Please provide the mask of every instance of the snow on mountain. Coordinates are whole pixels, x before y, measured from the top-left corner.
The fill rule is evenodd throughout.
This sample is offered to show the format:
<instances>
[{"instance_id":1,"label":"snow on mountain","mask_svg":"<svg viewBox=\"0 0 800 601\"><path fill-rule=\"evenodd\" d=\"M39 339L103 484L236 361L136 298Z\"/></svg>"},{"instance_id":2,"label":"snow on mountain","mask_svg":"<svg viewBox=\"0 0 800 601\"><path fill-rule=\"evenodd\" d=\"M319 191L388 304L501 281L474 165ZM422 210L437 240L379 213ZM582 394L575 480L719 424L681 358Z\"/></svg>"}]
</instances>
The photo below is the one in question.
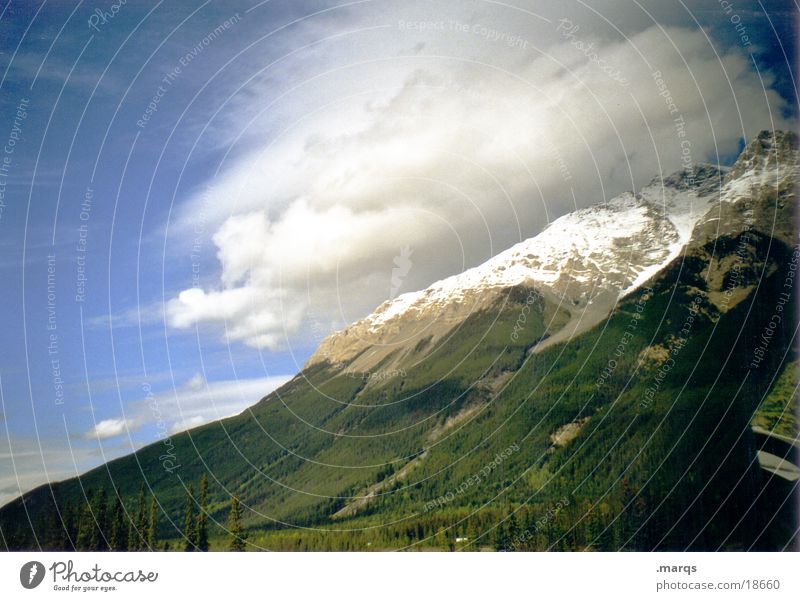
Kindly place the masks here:
<instances>
[{"instance_id":1,"label":"snow on mountain","mask_svg":"<svg viewBox=\"0 0 800 601\"><path fill-rule=\"evenodd\" d=\"M374 331L392 320L408 314L427 312L447 304L461 301L469 293L479 290L503 289L525 283L546 286L561 296L566 295L577 301L588 301L600 290L626 294L637 288L677 255L688 240L696 221L706 212L717 198L712 192L700 186L710 178L720 182L724 171L708 165L699 165L691 172L681 172L664 181L655 180L637 194L625 193L610 201L570 213L554 221L538 235L517 244L476 267L434 283L425 290L403 294L382 304L365 320Z\"/></svg>"},{"instance_id":2,"label":"snow on mountain","mask_svg":"<svg viewBox=\"0 0 800 601\"><path fill-rule=\"evenodd\" d=\"M664 178L657 178L637 193L627 192L609 201L572 212L553 221L539 234L515 245L476 267L434 283L424 290L404 294L383 303L369 316L326 338L309 362L343 360L358 356L371 345L376 348L358 359L366 366L388 351L375 349L409 342L414 336L408 334L409 324L426 324L458 321L503 290L522 284L548 291L575 308L594 306L596 315L610 311L616 299L633 292L678 256L690 240L696 225L720 203L734 203L740 198L750 196L762 185L778 185L785 171L794 171L796 155L791 170L786 169L786 159L771 151L774 145L785 146L788 134L763 132L750 143L731 169L700 163Z\"/></svg>"}]
</instances>

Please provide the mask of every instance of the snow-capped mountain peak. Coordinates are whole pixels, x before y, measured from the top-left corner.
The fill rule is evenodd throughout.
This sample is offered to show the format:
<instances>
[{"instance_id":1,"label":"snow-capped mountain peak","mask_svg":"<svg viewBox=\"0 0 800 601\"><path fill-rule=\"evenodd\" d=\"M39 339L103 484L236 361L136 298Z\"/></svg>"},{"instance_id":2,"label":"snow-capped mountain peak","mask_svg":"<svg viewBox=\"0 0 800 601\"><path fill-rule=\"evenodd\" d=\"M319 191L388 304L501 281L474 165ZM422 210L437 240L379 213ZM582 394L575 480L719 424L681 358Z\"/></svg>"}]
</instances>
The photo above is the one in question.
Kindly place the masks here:
<instances>
[{"instance_id":1,"label":"snow-capped mountain peak","mask_svg":"<svg viewBox=\"0 0 800 601\"><path fill-rule=\"evenodd\" d=\"M657 177L637 193L626 192L609 201L574 211L555 220L536 236L518 243L480 265L434 283L424 290L403 294L380 305L372 314L325 339L308 362L357 360L359 368L365 369L385 358L393 346L406 344L433 330L441 334L479 309L487 306L505 290L522 285L547 293L559 303L574 308L593 306L594 319L600 319L610 311L618 299L636 290L678 256L690 241L695 228L714 206L735 202L761 185L776 185L784 173L796 170L796 143L791 134L763 132L750 143L731 169L700 163L666 177ZM775 153L781 149L791 154Z\"/></svg>"},{"instance_id":2,"label":"snow-capped mountain peak","mask_svg":"<svg viewBox=\"0 0 800 601\"><path fill-rule=\"evenodd\" d=\"M688 240L695 222L707 211L715 199L709 182L722 180L725 170L709 165L698 165L695 169L676 173L662 181L656 179L637 194L627 192L607 202L572 212L553 221L538 235L515 245L476 267L434 283L424 290L404 294L382 304L366 320L373 330L409 312L420 313L434 310L443 304L458 302L478 290L503 289L525 283L547 286L560 295L566 295L575 301L588 301L599 291L627 294L639 286L674 257Z\"/></svg>"}]
</instances>

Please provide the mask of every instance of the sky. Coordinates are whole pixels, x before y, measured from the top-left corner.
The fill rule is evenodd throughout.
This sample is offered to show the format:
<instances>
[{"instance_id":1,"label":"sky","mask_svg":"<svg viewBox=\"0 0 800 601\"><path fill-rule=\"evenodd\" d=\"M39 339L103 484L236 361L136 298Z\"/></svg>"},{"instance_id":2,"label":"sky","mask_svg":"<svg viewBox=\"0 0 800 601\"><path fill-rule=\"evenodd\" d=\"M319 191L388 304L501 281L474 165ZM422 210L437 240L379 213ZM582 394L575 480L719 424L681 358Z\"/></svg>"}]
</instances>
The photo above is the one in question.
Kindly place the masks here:
<instances>
[{"instance_id":1,"label":"sky","mask_svg":"<svg viewBox=\"0 0 800 601\"><path fill-rule=\"evenodd\" d=\"M383 301L479 264L572 210L607 200L695 162L731 163L747 140L763 129L797 127L795 2L693 1L384 1L260 0L148 2L12 1L0 4L0 374L0 504L43 482L65 478L184 429L241 412L297 373L324 335L364 316Z\"/></svg>"}]
</instances>

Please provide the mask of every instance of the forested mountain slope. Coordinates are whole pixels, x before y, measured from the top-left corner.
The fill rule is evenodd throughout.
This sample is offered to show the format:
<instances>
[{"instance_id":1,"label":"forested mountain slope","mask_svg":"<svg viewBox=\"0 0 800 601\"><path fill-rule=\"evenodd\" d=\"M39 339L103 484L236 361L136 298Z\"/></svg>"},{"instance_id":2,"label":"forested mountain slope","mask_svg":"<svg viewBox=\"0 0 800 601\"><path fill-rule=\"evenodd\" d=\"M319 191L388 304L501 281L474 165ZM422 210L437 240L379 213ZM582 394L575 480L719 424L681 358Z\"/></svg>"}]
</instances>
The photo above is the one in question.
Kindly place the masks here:
<instances>
[{"instance_id":1,"label":"forested mountain slope","mask_svg":"<svg viewBox=\"0 0 800 601\"><path fill-rule=\"evenodd\" d=\"M103 535L109 530L115 489L130 515L137 515L141 485L157 499L159 539L183 538L186 488L209 476L209 512L214 523L224 524L233 495L241 501L251 549L490 548L516 550L782 549L797 544L796 484L760 468L757 454L763 444L753 426L770 429L793 401L793 366L797 360L795 314L797 140L795 134L763 132L745 150L730 170L701 165L604 204L563 217L538 236L502 253L482 266L381 305L374 314L325 340L300 375L241 414L176 436L169 441L174 461L165 466L165 444L160 441L72 480L38 488L0 509L2 536L9 548L71 548L97 517ZM773 323L779 298L788 293L782 321ZM108 536L97 535L91 545L108 546ZM109 501L88 503L102 489ZM225 533L212 525L212 538Z\"/></svg>"}]
</instances>

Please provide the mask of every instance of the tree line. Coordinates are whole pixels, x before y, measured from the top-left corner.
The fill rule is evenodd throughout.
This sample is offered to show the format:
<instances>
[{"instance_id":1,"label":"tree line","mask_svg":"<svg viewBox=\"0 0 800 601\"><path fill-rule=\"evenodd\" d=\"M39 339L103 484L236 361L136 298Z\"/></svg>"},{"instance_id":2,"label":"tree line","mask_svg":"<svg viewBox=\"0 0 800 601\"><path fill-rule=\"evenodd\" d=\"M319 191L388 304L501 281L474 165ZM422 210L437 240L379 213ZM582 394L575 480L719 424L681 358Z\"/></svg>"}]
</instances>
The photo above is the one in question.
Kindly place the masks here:
<instances>
[{"instance_id":1,"label":"tree line","mask_svg":"<svg viewBox=\"0 0 800 601\"><path fill-rule=\"evenodd\" d=\"M198 495L191 484L186 491L182 538L173 546L162 535L167 526L162 524L165 513L154 494L147 495L144 484L140 488L136 501L124 502L118 487L110 496L102 486L95 491L87 490L85 496L87 502L76 505L68 501L63 510L50 512L49 520L40 536L40 545L44 548L84 551L162 551L177 550L206 552L210 549L209 528L209 485L207 475L202 475ZM247 534L242 524L242 510L239 498L232 496L230 502L227 525L227 550L245 551Z\"/></svg>"}]
</instances>

